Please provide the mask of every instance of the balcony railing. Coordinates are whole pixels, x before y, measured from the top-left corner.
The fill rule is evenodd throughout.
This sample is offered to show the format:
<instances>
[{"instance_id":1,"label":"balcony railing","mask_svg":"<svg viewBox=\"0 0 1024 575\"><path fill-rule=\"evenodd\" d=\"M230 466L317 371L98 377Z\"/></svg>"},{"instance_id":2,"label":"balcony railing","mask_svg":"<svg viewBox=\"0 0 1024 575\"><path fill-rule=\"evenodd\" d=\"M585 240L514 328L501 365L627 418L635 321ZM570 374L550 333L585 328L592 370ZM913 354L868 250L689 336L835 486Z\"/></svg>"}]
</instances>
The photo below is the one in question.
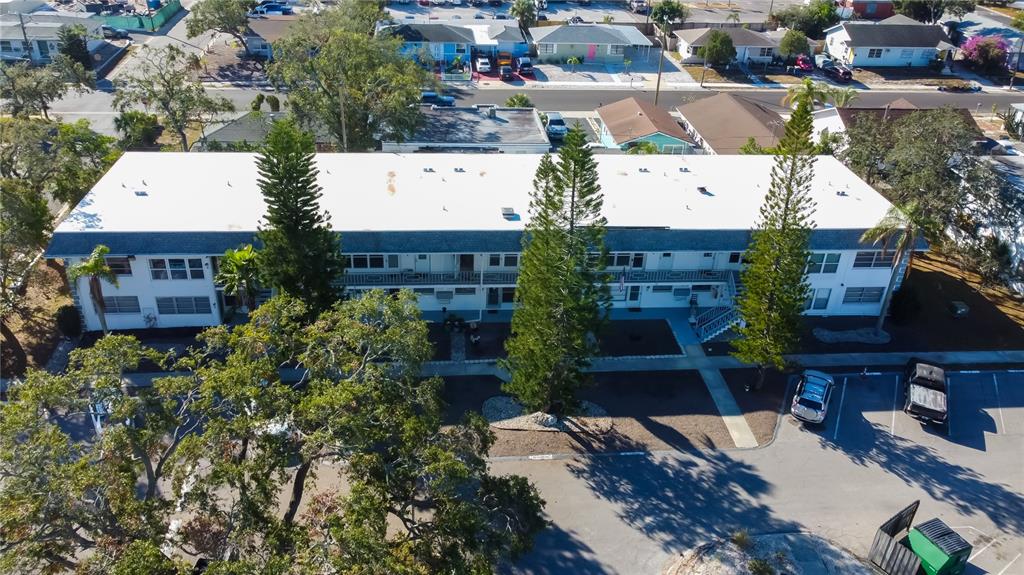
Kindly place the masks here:
<instances>
[{"instance_id":1,"label":"balcony railing","mask_svg":"<svg viewBox=\"0 0 1024 575\"><path fill-rule=\"evenodd\" d=\"M444 272L354 272L350 270L345 274L345 284L349 286L412 286L435 285L515 285L519 272L509 271L492 271L478 272L472 271ZM628 283L688 282L693 283L726 283L731 279L730 270L632 270L618 271L610 268L607 272L611 283L622 281Z\"/></svg>"}]
</instances>

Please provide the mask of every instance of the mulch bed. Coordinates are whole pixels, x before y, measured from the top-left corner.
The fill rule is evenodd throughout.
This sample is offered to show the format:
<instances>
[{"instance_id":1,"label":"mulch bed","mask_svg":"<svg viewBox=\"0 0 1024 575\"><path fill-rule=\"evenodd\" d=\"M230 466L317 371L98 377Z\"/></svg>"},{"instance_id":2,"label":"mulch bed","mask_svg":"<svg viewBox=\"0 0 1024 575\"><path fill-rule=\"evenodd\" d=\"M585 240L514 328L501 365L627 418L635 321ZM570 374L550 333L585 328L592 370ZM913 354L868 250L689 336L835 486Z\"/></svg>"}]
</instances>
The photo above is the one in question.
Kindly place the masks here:
<instances>
[{"instance_id":1,"label":"mulch bed","mask_svg":"<svg viewBox=\"0 0 1024 575\"><path fill-rule=\"evenodd\" d=\"M428 331L428 338L433 347L433 351L432 360L438 361L451 360L451 339L449 330L446 329L442 323L434 322L427 323Z\"/></svg>"},{"instance_id":2,"label":"mulch bed","mask_svg":"<svg viewBox=\"0 0 1024 575\"><path fill-rule=\"evenodd\" d=\"M19 365L6 342L0 344L0 376L7 377L22 375L26 367L43 368L62 337L56 325L56 313L59 308L72 302L63 273L63 266L55 261L41 260L32 271L26 284L26 293L21 305L25 314L14 314L9 318L5 318L26 353L28 365Z\"/></svg>"},{"instance_id":3,"label":"mulch bed","mask_svg":"<svg viewBox=\"0 0 1024 575\"><path fill-rule=\"evenodd\" d=\"M660 372L631 372L594 374L594 385L581 392L581 398L594 402L606 410L613 423L612 432L596 435L582 430L555 432L496 430L496 441L490 452L491 456L662 450L675 449L684 451L730 447L734 444L702 380L696 371L664 371ZM457 423L467 410L479 411L484 400L500 393L500 381L492 377L447 377L444 397L449 405L445 424Z\"/></svg>"},{"instance_id":4,"label":"mulch bed","mask_svg":"<svg viewBox=\"0 0 1024 575\"><path fill-rule=\"evenodd\" d=\"M675 355L682 353L667 322L663 320L621 320L610 322L599 339L599 356L609 356ZM467 345L467 359L490 359L507 357L503 343L511 334L510 323L481 323L478 332L482 340L476 345Z\"/></svg>"},{"instance_id":5,"label":"mulch bed","mask_svg":"<svg viewBox=\"0 0 1024 575\"><path fill-rule=\"evenodd\" d=\"M773 371L769 371L761 389L747 392L744 387L748 384L754 385L757 378L757 370L752 368L745 369L732 369L720 370L740 409L743 413L759 445L764 445L773 439L780 412L787 399L787 390L790 374Z\"/></svg>"}]
</instances>

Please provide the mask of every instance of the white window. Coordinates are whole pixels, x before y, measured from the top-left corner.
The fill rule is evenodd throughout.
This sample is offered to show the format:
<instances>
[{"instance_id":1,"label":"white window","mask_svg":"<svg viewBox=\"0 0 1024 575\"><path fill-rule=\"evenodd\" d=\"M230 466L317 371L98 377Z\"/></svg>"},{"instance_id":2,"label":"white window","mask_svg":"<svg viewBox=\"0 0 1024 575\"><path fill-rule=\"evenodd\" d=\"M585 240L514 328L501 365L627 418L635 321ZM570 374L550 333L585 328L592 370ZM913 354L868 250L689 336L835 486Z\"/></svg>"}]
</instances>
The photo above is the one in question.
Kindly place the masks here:
<instances>
[{"instance_id":1,"label":"white window","mask_svg":"<svg viewBox=\"0 0 1024 575\"><path fill-rule=\"evenodd\" d=\"M358 254L343 256L346 268L355 269L384 269L386 263L388 268L398 268L398 255L368 254Z\"/></svg>"},{"instance_id":2,"label":"white window","mask_svg":"<svg viewBox=\"0 0 1024 575\"><path fill-rule=\"evenodd\" d=\"M131 276L132 274L129 257L107 257L105 260L107 265L116 276Z\"/></svg>"},{"instance_id":3,"label":"white window","mask_svg":"<svg viewBox=\"0 0 1024 575\"><path fill-rule=\"evenodd\" d=\"M488 263L490 267L499 267L514 268L519 266L519 254L515 253L508 254L488 254Z\"/></svg>"},{"instance_id":4,"label":"white window","mask_svg":"<svg viewBox=\"0 0 1024 575\"><path fill-rule=\"evenodd\" d=\"M467 295L471 296L476 294L476 288L472 287L458 287L454 289L455 295Z\"/></svg>"},{"instance_id":5,"label":"white window","mask_svg":"<svg viewBox=\"0 0 1024 575\"><path fill-rule=\"evenodd\" d=\"M0 40L0 51L7 52L13 51L12 43L8 40Z\"/></svg>"},{"instance_id":6,"label":"white window","mask_svg":"<svg viewBox=\"0 0 1024 575\"><path fill-rule=\"evenodd\" d=\"M826 273L836 273L841 254L837 253L812 253L809 258L807 268L807 274Z\"/></svg>"},{"instance_id":7,"label":"white window","mask_svg":"<svg viewBox=\"0 0 1024 575\"><path fill-rule=\"evenodd\" d=\"M609 45L608 50L608 55L624 55L625 50L625 46L619 45Z\"/></svg>"},{"instance_id":8,"label":"white window","mask_svg":"<svg viewBox=\"0 0 1024 575\"><path fill-rule=\"evenodd\" d=\"M732 264L740 263L741 259L741 252L731 252L729 255L728 262Z\"/></svg>"},{"instance_id":9,"label":"white window","mask_svg":"<svg viewBox=\"0 0 1024 575\"><path fill-rule=\"evenodd\" d=\"M901 52L900 58L903 59L907 60L912 59L914 53L914 49L902 49Z\"/></svg>"},{"instance_id":10,"label":"white window","mask_svg":"<svg viewBox=\"0 0 1024 575\"><path fill-rule=\"evenodd\" d=\"M162 315L183 315L208 314L212 311L209 297L156 297L157 311Z\"/></svg>"},{"instance_id":11,"label":"white window","mask_svg":"<svg viewBox=\"0 0 1024 575\"><path fill-rule=\"evenodd\" d=\"M420 295L434 295L434 288L414 288L413 293Z\"/></svg>"},{"instance_id":12,"label":"white window","mask_svg":"<svg viewBox=\"0 0 1024 575\"><path fill-rule=\"evenodd\" d=\"M674 290L672 285L653 285L651 291L654 293L670 293Z\"/></svg>"},{"instance_id":13,"label":"white window","mask_svg":"<svg viewBox=\"0 0 1024 575\"><path fill-rule=\"evenodd\" d=\"M808 295L804 309L823 310L827 309L831 293L831 288L821 288L817 289L812 289Z\"/></svg>"},{"instance_id":14,"label":"white window","mask_svg":"<svg viewBox=\"0 0 1024 575\"><path fill-rule=\"evenodd\" d=\"M892 268L894 257L894 251L858 251L853 265L854 268Z\"/></svg>"},{"instance_id":15,"label":"white window","mask_svg":"<svg viewBox=\"0 0 1024 575\"><path fill-rule=\"evenodd\" d=\"M488 260L489 266L494 267L501 267L501 254L490 254Z\"/></svg>"},{"instance_id":16,"label":"white window","mask_svg":"<svg viewBox=\"0 0 1024 575\"><path fill-rule=\"evenodd\" d=\"M127 314L140 313L139 299L135 296L114 296L112 297L104 297L103 300L106 314Z\"/></svg>"},{"instance_id":17,"label":"white window","mask_svg":"<svg viewBox=\"0 0 1024 575\"><path fill-rule=\"evenodd\" d=\"M843 304L871 303L877 303L881 301L885 288L881 287L850 287L845 290Z\"/></svg>"},{"instance_id":18,"label":"white window","mask_svg":"<svg viewBox=\"0 0 1024 575\"><path fill-rule=\"evenodd\" d=\"M504 254L504 267L517 267L519 258L518 254Z\"/></svg>"},{"instance_id":19,"label":"white window","mask_svg":"<svg viewBox=\"0 0 1024 575\"><path fill-rule=\"evenodd\" d=\"M879 48L869 49L867 58L871 59L878 59L882 57L883 50Z\"/></svg>"},{"instance_id":20,"label":"white window","mask_svg":"<svg viewBox=\"0 0 1024 575\"><path fill-rule=\"evenodd\" d=\"M557 53L557 45L545 43L540 43L542 44L538 44L538 55L549 55Z\"/></svg>"},{"instance_id":21,"label":"white window","mask_svg":"<svg viewBox=\"0 0 1024 575\"><path fill-rule=\"evenodd\" d=\"M180 280L195 279L201 279L205 277L205 273L203 267L201 258L170 258L166 259L150 259L149 262L152 280Z\"/></svg>"},{"instance_id":22,"label":"white window","mask_svg":"<svg viewBox=\"0 0 1024 575\"><path fill-rule=\"evenodd\" d=\"M773 48L771 47L763 47L759 49L759 57L771 57L773 54Z\"/></svg>"},{"instance_id":23,"label":"white window","mask_svg":"<svg viewBox=\"0 0 1024 575\"><path fill-rule=\"evenodd\" d=\"M642 268L644 265L644 253L611 253L607 255L606 263L606 267L625 267Z\"/></svg>"}]
</instances>

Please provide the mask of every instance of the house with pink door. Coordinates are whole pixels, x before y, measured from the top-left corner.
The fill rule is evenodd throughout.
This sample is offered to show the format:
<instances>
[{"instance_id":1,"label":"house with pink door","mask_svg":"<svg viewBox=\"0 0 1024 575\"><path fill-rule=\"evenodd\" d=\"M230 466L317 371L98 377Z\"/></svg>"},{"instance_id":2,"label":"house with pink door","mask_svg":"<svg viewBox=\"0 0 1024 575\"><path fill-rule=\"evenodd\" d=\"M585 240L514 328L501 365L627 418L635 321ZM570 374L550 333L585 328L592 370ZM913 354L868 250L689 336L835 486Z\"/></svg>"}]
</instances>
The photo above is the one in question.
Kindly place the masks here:
<instances>
[{"instance_id":1,"label":"house with pink door","mask_svg":"<svg viewBox=\"0 0 1024 575\"><path fill-rule=\"evenodd\" d=\"M564 64L569 58L576 57L583 63L622 63L625 58L635 60L639 57L646 57L651 49L652 43L633 25L591 24L570 25L538 27L528 29L533 42L536 47L539 62Z\"/></svg>"}]
</instances>

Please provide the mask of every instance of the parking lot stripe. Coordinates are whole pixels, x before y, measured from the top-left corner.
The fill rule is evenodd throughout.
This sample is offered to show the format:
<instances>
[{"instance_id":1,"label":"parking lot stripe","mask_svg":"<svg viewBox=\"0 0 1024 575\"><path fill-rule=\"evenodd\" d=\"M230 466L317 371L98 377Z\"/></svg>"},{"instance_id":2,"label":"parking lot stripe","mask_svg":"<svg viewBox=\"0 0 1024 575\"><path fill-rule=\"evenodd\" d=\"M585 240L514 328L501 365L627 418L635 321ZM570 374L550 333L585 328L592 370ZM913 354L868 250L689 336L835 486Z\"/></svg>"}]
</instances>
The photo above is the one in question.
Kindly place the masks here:
<instances>
[{"instance_id":1,"label":"parking lot stripe","mask_svg":"<svg viewBox=\"0 0 1024 575\"><path fill-rule=\"evenodd\" d=\"M951 410L952 401L951 400L951 380L947 375L946 380L947 387L946 390L946 394L947 412L946 423L947 437L952 436L952 418L950 414Z\"/></svg>"},{"instance_id":2,"label":"parking lot stripe","mask_svg":"<svg viewBox=\"0 0 1024 575\"><path fill-rule=\"evenodd\" d=\"M1022 553L1018 553L1003 569L999 571L996 575L1003 575L1008 572L1010 568L1022 555Z\"/></svg>"},{"instance_id":3,"label":"parking lot stripe","mask_svg":"<svg viewBox=\"0 0 1024 575\"><path fill-rule=\"evenodd\" d=\"M892 420L890 430L890 434L891 436L895 435L895 431L896 415L898 395L900 384L900 378L898 375L896 378L896 383L894 387L894 396L892 412Z\"/></svg>"},{"instance_id":4,"label":"parking lot stripe","mask_svg":"<svg viewBox=\"0 0 1024 575\"><path fill-rule=\"evenodd\" d=\"M995 374L993 372L992 376L996 398L996 402L1000 425L999 426L1003 433L1005 433L1005 424L1003 418L1003 413L1001 407L1001 401L999 391L998 380ZM997 428L997 434L1000 432Z\"/></svg>"},{"instance_id":5,"label":"parking lot stripe","mask_svg":"<svg viewBox=\"0 0 1024 575\"><path fill-rule=\"evenodd\" d=\"M835 441L837 437L839 430L841 420L842 410L845 398L845 393L847 385L847 379L845 376L843 379L843 386L838 412L836 418L836 422L833 437L833 441Z\"/></svg>"},{"instance_id":6,"label":"parking lot stripe","mask_svg":"<svg viewBox=\"0 0 1024 575\"><path fill-rule=\"evenodd\" d=\"M971 561L981 554L992 545L1000 539L997 537L989 541L985 546L978 550L969 557L967 561Z\"/></svg>"}]
</instances>

